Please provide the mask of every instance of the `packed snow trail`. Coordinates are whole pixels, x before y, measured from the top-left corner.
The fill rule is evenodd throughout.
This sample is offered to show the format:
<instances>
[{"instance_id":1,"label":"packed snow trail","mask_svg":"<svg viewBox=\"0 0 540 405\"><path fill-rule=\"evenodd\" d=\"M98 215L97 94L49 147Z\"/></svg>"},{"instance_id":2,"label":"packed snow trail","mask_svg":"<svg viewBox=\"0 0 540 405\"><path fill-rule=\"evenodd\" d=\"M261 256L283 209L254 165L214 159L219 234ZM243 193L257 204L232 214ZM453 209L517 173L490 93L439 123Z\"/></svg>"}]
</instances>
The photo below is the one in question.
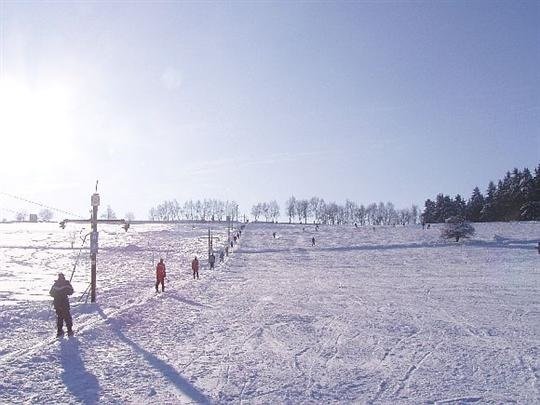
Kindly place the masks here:
<instances>
[{"instance_id":1,"label":"packed snow trail","mask_svg":"<svg viewBox=\"0 0 540 405\"><path fill-rule=\"evenodd\" d=\"M5 305L9 315L4 317L0 371L0 403L364 403L534 403L539 401L539 257L534 245L540 238L540 224L478 224L475 240L457 244L440 241L437 226L425 231L418 227L321 227L317 232L312 226L249 224L231 256L211 273L204 262L204 242L197 239L198 229L134 230L132 234L111 233L109 248L100 253L103 285L97 304L84 304L73 311L78 336L35 345L40 336L53 334L53 320L44 316L46 300L26 305ZM166 293L154 294L154 273L144 249L150 241L163 252L169 249ZM16 257L19 264L31 269L44 251L35 256L12 249L0 250L1 254ZM192 280L189 261L196 253L202 260L201 280ZM37 330L12 328L23 324L26 316Z\"/></svg>"}]
</instances>

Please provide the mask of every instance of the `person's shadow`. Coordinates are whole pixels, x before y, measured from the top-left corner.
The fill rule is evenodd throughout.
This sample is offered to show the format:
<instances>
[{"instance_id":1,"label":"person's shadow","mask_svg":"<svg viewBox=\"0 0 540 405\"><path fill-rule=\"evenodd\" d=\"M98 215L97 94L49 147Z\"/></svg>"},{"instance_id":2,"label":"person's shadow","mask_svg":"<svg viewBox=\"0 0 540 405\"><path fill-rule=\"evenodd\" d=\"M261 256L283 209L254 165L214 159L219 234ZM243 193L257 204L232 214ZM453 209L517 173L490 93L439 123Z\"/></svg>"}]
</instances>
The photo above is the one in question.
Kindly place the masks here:
<instances>
[{"instance_id":1,"label":"person's shadow","mask_svg":"<svg viewBox=\"0 0 540 405\"><path fill-rule=\"evenodd\" d=\"M80 354L79 341L75 338L61 339L60 344L60 359L63 370L61 377L65 385L73 395L77 398L78 402L87 405L97 404L99 402L100 388L97 378L92 374L86 370Z\"/></svg>"}]
</instances>

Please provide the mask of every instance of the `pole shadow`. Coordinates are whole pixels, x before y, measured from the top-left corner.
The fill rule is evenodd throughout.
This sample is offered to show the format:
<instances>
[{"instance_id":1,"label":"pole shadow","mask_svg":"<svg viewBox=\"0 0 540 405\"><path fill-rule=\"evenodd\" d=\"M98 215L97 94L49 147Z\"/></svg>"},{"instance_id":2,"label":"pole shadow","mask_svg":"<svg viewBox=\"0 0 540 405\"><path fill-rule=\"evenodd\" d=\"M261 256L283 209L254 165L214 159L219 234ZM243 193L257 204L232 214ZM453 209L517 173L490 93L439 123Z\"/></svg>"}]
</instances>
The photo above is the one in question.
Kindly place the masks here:
<instances>
[{"instance_id":1,"label":"pole shadow","mask_svg":"<svg viewBox=\"0 0 540 405\"><path fill-rule=\"evenodd\" d=\"M97 310L99 314L111 328L121 341L133 349L137 353L143 357L149 364L157 370L180 391L191 400L199 404L211 404L211 401L189 381L180 374L171 366L148 351L142 348L126 336L122 331L119 325L113 320L109 319L102 309L98 305Z\"/></svg>"}]
</instances>

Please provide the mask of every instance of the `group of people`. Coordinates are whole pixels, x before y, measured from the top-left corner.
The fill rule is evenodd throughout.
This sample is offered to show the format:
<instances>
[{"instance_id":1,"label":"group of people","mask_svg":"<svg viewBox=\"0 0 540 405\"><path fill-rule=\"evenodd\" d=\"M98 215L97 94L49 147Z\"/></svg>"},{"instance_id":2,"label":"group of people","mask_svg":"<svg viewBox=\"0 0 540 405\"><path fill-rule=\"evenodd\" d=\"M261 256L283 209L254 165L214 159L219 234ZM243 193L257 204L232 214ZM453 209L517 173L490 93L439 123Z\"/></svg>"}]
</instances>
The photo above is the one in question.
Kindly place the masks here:
<instances>
[{"instance_id":1,"label":"group of people","mask_svg":"<svg viewBox=\"0 0 540 405\"><path fill-rule=\"evenodd\" d=\"M63 328L65 323L67 330L67 336L74 336L72 317L70 311L69 296L73 294L74 290L70 282L65 277L63 273L58 273L58 277L55 281L49 292L53 299L53 303L57 318L57 337L65 336ZM156 267L156 278L155 289L158 293L161 284L161 292L165 292L166 266L162 257ZM199 272L200 264L196 255L191 263L192 274L194 279L199 279ZM234 233L233 237L230 242L231 249L238 242L244 225L241 229ZM213 252L209 255L209 263L210 269L214 269L216 258ZM228 255L229 245L226 245L225 251L221 250L219 256L220 263L224 261L225 254Z\"/></svg>"}]
</instances>

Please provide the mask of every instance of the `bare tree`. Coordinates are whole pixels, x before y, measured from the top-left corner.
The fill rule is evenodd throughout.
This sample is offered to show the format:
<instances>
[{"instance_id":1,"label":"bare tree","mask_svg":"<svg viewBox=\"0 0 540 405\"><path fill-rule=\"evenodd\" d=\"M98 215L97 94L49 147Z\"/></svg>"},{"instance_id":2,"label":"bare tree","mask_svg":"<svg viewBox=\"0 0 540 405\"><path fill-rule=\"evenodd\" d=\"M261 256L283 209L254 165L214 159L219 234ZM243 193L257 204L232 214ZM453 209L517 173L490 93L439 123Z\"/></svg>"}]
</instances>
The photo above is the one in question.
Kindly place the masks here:
<instances>
[{"instance_id":1,"label":"bare tree","mask_svg":"<svg viewBox=\"0 0 540 405\"><path fill-rule=\"evenodd\" d=\"M254 221L257 222L258 218L262 213L262 205L263 204L259 203L257 204L256 204L252 207L251 214L254 218Z\"/></svg>"},{"instance_id":2,"label":"bare tree","mask_svg":"<svg viewBox=\"0 0 540 405\"><path fill-rule=\"evenodd\" d=\"M292 220L296 214L296 200L294 196L291 196L286 202L286 206L287 214L289 218L289 223L293 222L292 221Z\"/></svg>"},{"instance_id":3,"label":"bare tree","mask_svg":"<svg viewBox=\"0 0 540 405\"><path fill-rule=\"evenodd\" d=\"M16 212L15 217L16 221L22 222L26 221L27 216L27 212L23 210Z\"/></svg>"},{"instance_id":4,"label":"bare tree","mask_svg":"<svg viewBox=\"0 0 540 405\"><path fill-rule=\"evenodd\" d=\"M279 218L280 214L280 208L278 203L274 200L272 200L269 204L269 212L271 220L277 222Z\"/></svg>"},{"instance_id":5,"label":"bare tree","mask_svg":"<svg viewBox=\"0 0 540 405\"><path fill-rule=\"evenodd\" d=\"M413 204L411 208L411 216L412 222L413 224L417 224L419 216L419 211L418 206Z\"/></svg>"},{"instance_id":6,"label":"bare tree","mask_svg":"<svg viewBox=\"0 0 540 405\"><path fill-rule=\"evenodd\" d=\"M304 223L307 223L307 219L309 211L309 201L305 199L301 199L303 200L297 200L296 203L296 211L298 218L300 222L304 219Z\"/></svg>"},{"instance_id":7,"label":"bare tree","mask_svg":"<svg viewBox=\"0 0 540 405\"><path fill-rule=\"evenodd\" d=\"M335 202L331 202L327 204L326 209L326 215L329 223L333 225L337 224L338 212L338 206Z\"/></svg>"},{"instance_id":8,"label":"bare tree","mask_svg":"<svg viewBox=\"0 0 540 405\"><path fill-rule=\"evenodd\" d=\"M125 220L129 222L133 221L135 218L135 216L133 212L127 212L124 217Z\"/></svg>"},{"instance_id":9,"label":"bare tree","mask_svg":"<svg viewBox=\"0 0 540 405\"><path fill-rule=\"evenodd\" d=\"M203 216L203 205L200 200L197 200L194 205L195 213L197 219L204 219Z\"/></svg>"},{"instance_id":10,"label":"bare tree","mask_svg":"<svg viewBox=\"0 0 540 405\"><path fill-rule=\"evenodd\" d=\"M269 204L266 202L265 202L261 204L261 212L264 217L266 222L269 222L271 216L270 215Z\"/></svg>"},{"instance_id":11,"label":"bare tree","mask_svg":"<svg viewBox=\"0 0 540 405\"><path fill-rule=\"evenodd\" d=\"M108 205L106 210L101 216L102 219L112 220L116 219L116 215L114 211L112 209L110 205Z\"/></svg>"},{"instance_id":12,"label":"bare tree","mask_svg":"<svg viewBox=\"0 0 540 405\"><path fill-rule=\"evenodd\" d=\"M357 204L354 202L347 199L345 203L344 212L345 210L345 218L344 218L346 223L350 223L354 222L355 212L357 208Z\"/></svg>"},{"instance_id":13,"label":"bare tree","mask_svg":"<svg viewBox=\"0 0 540 405\"><path fill-rule=\"evenodd\" d=\"M39 212L39 216L40 220L46 222L50 221L53 217L54 215L52 211L48 209L44 209Z\"/></svg>"},{"instance_id":14,"label":"bare tree","mask_svg":"<svg viewBox=\"0 0 540 405\"><path fill-rule=\"evenodd\" d=\"M194 204L192 200L191 200L184 202L184 207L183 209L185 218L188 220L193 220L194 218L194 213L195 209Z\"/></svg>"}]
</instances>

